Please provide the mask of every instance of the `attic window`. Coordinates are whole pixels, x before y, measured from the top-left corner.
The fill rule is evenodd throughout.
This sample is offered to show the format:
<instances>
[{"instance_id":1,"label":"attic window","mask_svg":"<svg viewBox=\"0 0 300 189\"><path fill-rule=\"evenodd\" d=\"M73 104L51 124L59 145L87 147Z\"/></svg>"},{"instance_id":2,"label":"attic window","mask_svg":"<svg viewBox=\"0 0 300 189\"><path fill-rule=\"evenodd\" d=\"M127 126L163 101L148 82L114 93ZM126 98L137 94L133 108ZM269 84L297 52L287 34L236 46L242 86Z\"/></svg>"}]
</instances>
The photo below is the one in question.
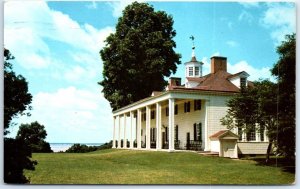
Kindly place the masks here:
<instances>
[{"instance_id":1,"label":"attic window","mask_svg":"<svg viewBox=\"0 0 300 189\"><path fill-rule=\"evenodd\" d=\"M240 88L245 88L246 86L246 78L240 78Z\"/></svg>"}]
</instances>

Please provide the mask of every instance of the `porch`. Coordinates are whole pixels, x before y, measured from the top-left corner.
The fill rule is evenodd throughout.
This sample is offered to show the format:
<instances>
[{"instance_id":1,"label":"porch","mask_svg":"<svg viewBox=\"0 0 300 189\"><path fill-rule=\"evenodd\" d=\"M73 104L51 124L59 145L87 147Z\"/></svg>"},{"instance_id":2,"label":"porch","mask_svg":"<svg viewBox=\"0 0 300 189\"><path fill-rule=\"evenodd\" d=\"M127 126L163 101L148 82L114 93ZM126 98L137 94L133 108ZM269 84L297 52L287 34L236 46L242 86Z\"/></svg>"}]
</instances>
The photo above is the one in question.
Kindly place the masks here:
<instances>
[{"instance_id":1,"label":"porch","mask_svg":"<svg viewBox=\"0 0 300 189\"><path fill-rule=\"evenodd\" d=\"M207 115L209 101L207 96L193 94L186 94L165 92L164 95L159 95L148 98L148 99L123 108L114 113L113 144L113 148L134 149L144 149L149 150L153 149L158 150L162 149L170 151L179 150L190 150L201 151L205 150L207 143ZM124 142L128 145L123 145L123 140Z\"/></svg>"}]
</instances>

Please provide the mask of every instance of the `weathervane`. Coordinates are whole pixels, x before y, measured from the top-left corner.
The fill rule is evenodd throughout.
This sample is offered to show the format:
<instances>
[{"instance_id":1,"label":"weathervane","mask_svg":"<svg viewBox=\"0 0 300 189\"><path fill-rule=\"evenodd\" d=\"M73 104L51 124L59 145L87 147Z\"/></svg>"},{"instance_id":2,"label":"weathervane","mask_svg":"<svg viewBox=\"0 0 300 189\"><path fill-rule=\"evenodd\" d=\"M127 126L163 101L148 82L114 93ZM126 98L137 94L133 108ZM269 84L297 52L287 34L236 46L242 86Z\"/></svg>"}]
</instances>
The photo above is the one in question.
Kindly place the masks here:
<instances>
[{"instance_id":1,"label":"weathervane","mask_svg":"<svg viewBox=\"0 0 300 189\"><path fill-rule=\"evenodd\" d=\"M192 35L191 34L190 38L192 41L193 46L192 49L194 50L195 49L194 42L195 37Z\"/></svg>"}]
</instances>

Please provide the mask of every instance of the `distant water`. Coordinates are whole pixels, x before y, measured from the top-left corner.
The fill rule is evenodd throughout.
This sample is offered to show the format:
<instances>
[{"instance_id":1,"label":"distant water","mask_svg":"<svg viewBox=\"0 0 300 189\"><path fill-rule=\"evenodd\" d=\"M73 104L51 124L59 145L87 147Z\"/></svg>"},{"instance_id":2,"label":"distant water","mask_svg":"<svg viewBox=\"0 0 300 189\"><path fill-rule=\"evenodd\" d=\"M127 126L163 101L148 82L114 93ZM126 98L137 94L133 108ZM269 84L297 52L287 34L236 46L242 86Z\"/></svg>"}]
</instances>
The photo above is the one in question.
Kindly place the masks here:
<instances>
[{"instance_id":1,"label":"distant water","mask_svg":"<svg viewBox=\"0 0 300 189\"><path fill-rule=\"evenodd\" d=\"M53 151L54 152L58 152L62 151L64 152L68 149L74 144L77 144L75 143L50 143L50 146ZM99 146L103 144L104 143L80 143L80 144L84 145L82 144L89 146Z\"/></svg>"}]
</instances>

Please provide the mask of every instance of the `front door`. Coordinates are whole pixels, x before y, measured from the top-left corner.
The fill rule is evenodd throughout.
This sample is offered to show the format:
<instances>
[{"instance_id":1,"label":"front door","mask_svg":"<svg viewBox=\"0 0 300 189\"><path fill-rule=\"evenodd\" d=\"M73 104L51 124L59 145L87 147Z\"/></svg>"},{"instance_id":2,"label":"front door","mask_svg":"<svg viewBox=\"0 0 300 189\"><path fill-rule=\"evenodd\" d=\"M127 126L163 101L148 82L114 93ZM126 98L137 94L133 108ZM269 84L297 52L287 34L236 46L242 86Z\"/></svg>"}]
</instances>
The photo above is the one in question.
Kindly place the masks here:
<instances>
[{"instance_id":1,"label":"front door","mask_svg":"<svg viewBox=\"0 0 300 189\"><path fill-rule=\"evenodd\" d=\"M223 156L226 157L234 158L235 156L235 149L236 141L232 140L224 140L226 141L222 141Z\"/></svg>"}]
</instances>

